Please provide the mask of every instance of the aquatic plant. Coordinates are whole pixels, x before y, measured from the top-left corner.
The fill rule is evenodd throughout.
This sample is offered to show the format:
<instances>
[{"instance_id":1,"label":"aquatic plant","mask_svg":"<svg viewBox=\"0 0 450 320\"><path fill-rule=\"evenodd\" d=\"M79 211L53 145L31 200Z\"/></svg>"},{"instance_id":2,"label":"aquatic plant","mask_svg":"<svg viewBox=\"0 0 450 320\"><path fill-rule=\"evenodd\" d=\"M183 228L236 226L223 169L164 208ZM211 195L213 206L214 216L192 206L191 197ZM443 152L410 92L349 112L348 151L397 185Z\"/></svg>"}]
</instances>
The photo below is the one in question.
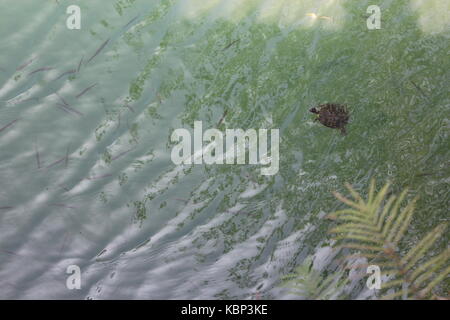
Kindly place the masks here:
<instances>
[{"instance_id":1,"label":"aquatic plant","mask_svg":"<svg viewBox=\"0 0 450 320\"><path fill-rule=\"evenodd\" d=\"M336 192L334 194L337 199L351 207L331 213L328 217L340 223L330 230L340 247L358 251L357 255L368 259L370 264L378 265L388 280L381 283L382 299L389 299L401 298L406 299L417 299L440 298L432 291L450 274L450 267L448 263L450 256L450 248L429 258L434 244L443 234L447 227L447 223L442 223L436 227L417 243L411 246L401 243L407 231L413 216L415 204L417 197L401 209L401 205L407 194L408 190L404 190L399 196L391 195L386 201L390 183L386 183L379 192L375 194L375 183L373 179L369 188L368 199L364 200L349 184L345 185L353 197L353 201Z\"/></svg>"},{"instance_id":2,"label":"aquatic plant","mask_svg":"<svg viewBox=\"0 0 450 320\"><path fill-rule=\"evenodd\" d=\"M342 296L342 291L348 281L342 270L326 275L319 270L316 270L313 265L313 260L312 256L308 256L301 265L296 268L294 272L282 277L283 282L282 286L290 289L290 293L300 295L306 299L313 300L324 300L337 299Z\"/></svg>"},{"instance_id":3,"label":"aquatic plant","mask_svg":"<svg viewBox=\"0 0 450 320\"><path fill-rule=\"evenodd\" d=\"M333 192L336 198L350 207L331 213L326 217L338 223L328 231L336 242L333 246L336 249L346 249L347 253L340 261L358 258L366 258L368 263L356 267L378 266L381 271L381 288L378 294L381 299L448 299L438 295L435 290L441 285L450 273L450 248L446 248L443 252L433 255L432 250L437 241L444 233L448 224L444 223L440 224L415 244L406 243L405 235L409 228L413 215L417 197L401 207L409 190L402 191L399 196L393 195L387 197L390 183L386 183L377 194L375 190L375 182L373 179L369 188L368 199L366 200L348 184L345 185L354 199L350 199L337 192ZM343 292L349 281L345 276L343 264L338 270L326 276L321 272L312 268L312 258L308 257L294 272L282 278L284 287L293 288L292 292L308 299L328 299L345 298Z\"/></svg>"}]
</instances>

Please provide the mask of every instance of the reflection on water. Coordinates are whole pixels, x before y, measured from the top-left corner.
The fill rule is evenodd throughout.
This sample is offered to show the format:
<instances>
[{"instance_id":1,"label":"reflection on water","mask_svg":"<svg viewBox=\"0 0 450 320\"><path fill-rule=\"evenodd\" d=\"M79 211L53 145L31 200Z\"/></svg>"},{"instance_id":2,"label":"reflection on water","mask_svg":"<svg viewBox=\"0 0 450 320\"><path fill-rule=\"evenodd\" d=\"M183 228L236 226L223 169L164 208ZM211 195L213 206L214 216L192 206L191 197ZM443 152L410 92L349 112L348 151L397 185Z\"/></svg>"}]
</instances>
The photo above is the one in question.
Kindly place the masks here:
<instances>
[{"instance_id":1,"label":"reflection on water","mask_svg":"<svg viewBox=\"0 0 450 320\"><path fill-rule=\"evenodd\" d=\"M429 1L419 0L411 0L411 6L418 15L418 23L422 31L433 34L442 33L449 29L450 25L450 1L443 1L433 0Z\"/></svg>"},{"instance_id":2,"label":"reflection on water","mask_svg":"<svg viewBox=\"0 0 450 320\"><path fill-rule=\"evenodd\" d=\"M448 18L442 14L433 28L427 21L445 7L445 2L387 1L381 2L382 21L381 30L366 30L367 4L353 1L175 1L120 0L110 4L81 1L82 30L67 30L65 4L55 2L40 3L28 0L20 6L2 4L0 74L0 298L63 298L67 299L146 298L158 299L175 298L295 298L279 287L279 277L292 271L307 255L316 253L316 263L326 264L330 255L325 214L341 206L330 193L349 182L363 193L370 178L391 179L398 190L406 186L421 196L413 229L420 234L448 217L448 84ZM260 165L209 165L175 166L170 159L172 131L178 128L191 129L197 119L207 128L280 128L280 172L273 177L260 175ZM346 103L352 114L347 137L313 122L309 107L326 102ZM73 263L82 268L82 290L67 290L65 269Z\"/></svg>"}]
</instances>

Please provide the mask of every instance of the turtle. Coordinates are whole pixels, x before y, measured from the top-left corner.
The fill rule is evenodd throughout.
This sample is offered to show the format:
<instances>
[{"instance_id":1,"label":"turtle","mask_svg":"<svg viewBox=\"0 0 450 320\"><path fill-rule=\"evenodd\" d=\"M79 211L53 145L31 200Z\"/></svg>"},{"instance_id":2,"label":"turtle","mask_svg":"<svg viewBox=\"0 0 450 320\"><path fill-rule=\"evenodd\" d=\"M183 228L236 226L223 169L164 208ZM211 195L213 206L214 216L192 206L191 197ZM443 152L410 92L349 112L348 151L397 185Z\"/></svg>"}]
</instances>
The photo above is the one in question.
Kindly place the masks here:
<instances>
[{"instance_id":1,"label":"turtle","mask_svg":"<svg viewBox=\"0 0 450 320\"><path fill-rule=\"evenodd\" d=\"M322 104L312 108L309 111L318 115L314 121L318 121L325 126L332 128L339 129L344 136L346 133L345 127L349 120L350 115L346 105L339 104L335 103L325 103L327 104Z\"/></svg>"}]
</instances>

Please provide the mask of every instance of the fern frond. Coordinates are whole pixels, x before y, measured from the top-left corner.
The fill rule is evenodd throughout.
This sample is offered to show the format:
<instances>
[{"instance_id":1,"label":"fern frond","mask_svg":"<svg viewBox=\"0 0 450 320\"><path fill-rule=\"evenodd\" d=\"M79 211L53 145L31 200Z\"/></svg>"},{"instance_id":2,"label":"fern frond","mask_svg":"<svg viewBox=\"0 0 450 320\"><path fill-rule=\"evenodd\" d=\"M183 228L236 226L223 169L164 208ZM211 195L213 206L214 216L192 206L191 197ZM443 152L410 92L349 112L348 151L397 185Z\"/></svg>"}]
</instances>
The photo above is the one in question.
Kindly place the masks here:
<instances>
[{"instance_id":1,"label":"fern frond","mask_svg":"<svg viewBox=\"0 0 450 320\"><path fill-rule=\"evenodd\" d=\"M429 261L420 265L417 269L412 272L410 279L412 281L416 284L419 288L423 281L427 280L431 276L442 267L447 264L450 257L450 248L448 248L445 251L429 260Z\"/></svg>"},{"instance_id":2,"label":"fern frond","mask_svg":"<svg viewBox=\"0 0 450 320\"><path fill-rule=\"evenodd\" d=\"M399 244L408 230L413 217L417 197L410 201L402 208L403 203L409 190L404 190L398 197L393 195L386 199L390 185L388 181L377 194L375 190L375 181L372 180L369 189L367 202L350 185L346 185L353 199L347 198L339 193L335 192L336 198L350 207L333 213L327 216L335 220L338 224L329 230L335 240L340 240L339 247L358 251L359 256L365 258L383 268L382 274L389 274L390 280L382 285L383 290L391 289L398 290L384 297L392 298L427 297L431 296L431 291L448 276L450 270L447 266L450 254L449 249L425 262L424 262L436 241L442 236L447 227L447 222L439 225L409 250L406 254L402 255L398 249ZM444 271L439 272L443 267Z\"/></svg>"},{"instance_id":3,"label":"fern frond","mask_svg":"<svg viewBox=\"0 0 450 320\"><path fill-rule=\"evenodd\" d=\"M353 240L358 240L362 242L383 245L385 240L376 235L372 235L357 231L353 231L351 234ZM348 238L348 236L344 234L343 235L334 237L335 240L343 240ZM383 247L378 247L381 248Z\"/></svg>"},{"instance_id":4,"label":"fern frond","mask_svg":"<svg viewBox=\"0 0 450 320\"><path fill-rule=\"evenodd\" d=\"M352 233L354 235L358 235L368 237L375 241L380 241L378 240L382 239L378 233L372 231L368 231L362 228L359 228L361 229L357 231L353 228L341 228L339 229L333 229L328 233L340 234L344 234L345 236L346 232L348 232Z\"/></svg>"},{"instance_id":5,"label":"fern frond","mask_svg":"<svg viewBox=\"0 0 450 320\"><path fill-rule=\"evenodd\" d=\"M384 248L380 246L371 246L362 244L354 243L344 243L346 244L339 245L338 248L358 249L361 250L362 250L361 255L364 257L366 257L366 251L383 252Z\"/></svg>"},{"instance_id":6,"label":"fern frond","mask_svg":"<svg viewBox=\"0 0 450 320\"><path fill-rule=\"evenodd\" d=\"M343 196L338 192L333 192L333 193L337 199L338 199L342 202L360 211L357 212L364 212L366 209L365 205L361 205L348 199Z\"/></svg>"},{"instance_id":7,"label":"fern frond","mask_svg":"<svg viewBox=\"0 0 450 320\"><path fill-rule=\"evenodd\" d=\"M363 199L359 194L359 193L355 191L351 185L347 183L345 183L346 188L347 188L353 197L357 200L359 205L364 206L365 204L364 200Z\"/></svg>"},{"instance_id":8,"label":"fern frond","mask_svg":"<svg viewBox=\"0 0 450 320\"><path fill-rule=\"evenodd\" d=\"M448 224L444 223L435 228L435 229L426 235L417 245L412 248L402 260L402 263L406 265L405 268L410 270L418 260L423 257L424 252L426 252L435 242L440 237Z\"/></svg>"},{"instance_id":9,"label":"fern frond","mask_svg":"<svg viewBox=\"0 0 450 320\"><path fill-rule=\"evenodd\" d=\"M367 214L363 212L353 209L343 209L345 210L340 210L333 213L333 214L336 218L341 215L346 215L358 217L365 219L368 219Z\"/></svg>"},{"instance_id":10,"label":"fern frond","mask_svg":"<svg viewBox=\"0 0 450 320\"><path fill-rule=\"evenodd\" d=\"M400 205L403 201L403 200L407 193L407 190L404 190L398 198L394 205L394 206L390 212L388 212L386 220L386 224L384 225L382 233L383 233L383 236L387 236L388 233L390 229L390 227L394 219L397 215ZM383 223L383 221L380 222Z\"/></svg>"},{"instance_id":11,"label":"fern frond","mask_svg":"<svg viewBox=\"0 0 450 320\"><path fill-rule=\"evenodd\" d=\"M396 291L396 292L386 295L382 296L381 299L384 300L392 300L396 298L402 297L404 294L404 292L402 291Z\"/></svg>"},{"instance_id":12,"label":"fern frond","mask_svg":"<svg viewBox=\"0 0 450 320\"><path fill-rule=\"evenodd\" d=\"M395 201L396 197L397 196L391 196L385 205L381 214L378 219L376 228L377 228L378 231L382 230L382 227L387 215L390 211L389 211L393 202Z\"/></svg>"},{"instance_id":13,"label":"fern frond","mask_svg":"<svg viewBox=\"0 0 450 320\"><path fill-rule=\"evenodd\" d=\"M389 234L387 234L386 241L390 243L396 244L403 236L408 226L409 226L414 209L414 204L415 200L414 200L406 206L400 213L396 219L396 220L390 229Z\"/></svg>"},{"instance_id":14,"label":"fern frond","mask_svg":"<svg viewBox=\"0 0 450 320\"><path fill-rule=\"evenodd\" d=\"M376 183L375 184L375 179L371 179L370 185L369 188L368 199L369 201L367 202L371 203L373 200L374 195L375 191L375 187Z\"/></svg>"},{"instance_id":15,"label":"fern frond","mask_svg":"<svg viewBox=\"0 0 450 320\"><path fill-rule=\"evenodd\" d=\"M403 211L404 211L404 215L403 215L398 219L399 223L399 229L397 233L397 235L394 234L396 233L392 233L392 236L389 237L388 236L388 241L392 241L396 244L401 240L407 230L412 218L415 206L415 202L417 199L416 197L411 204L411 205L406 207ZM392 240L392 237L393 237L395 236L396 237Z\"/></svg>"},{"instance_id":16,"label":"fern frond","mask_svg":"<svg viewBox=\"0 0 450 320\"><path fill-rule=\"evenodd\" d=\"M371 225L359 224L353 223L349 223L345 224L343 223L329 230L329 233L337 233L355 230L356 229L363 230L369 232L373 234L379 234L379 229Z\"/></svg>"},{"instance_id":17,"label":"fern frond","mask_svg":"<svg viewBox=\"0 0 450 320\"><path fill-rule=\"evenodd\" d=\"M419 295L422 296L426 296L430 294L432 289L442 282L449 274L450 272L450 266L446 266L448 267L432 281L429 283L427 287L419 292Z\"/></svg>"},{"instance_id":18,"label":"fern frond","mask_svg":"<svg viewBox=\"0 0 450 320\"><path fill-rule=\"evenodd\" d=\"M384 289L388 289L392 287L397 287L395 286L402 285L404 283L404 279L396 279L398 280L393 280L388 282L382 283L382 288Z\"/></svg>"},{"instance_id":19,"label":"fern frond","mask_svg":"<svg viewBox=\"0 0 450 320\"><path fill-rule=\"evenodd\" d=\"M294 272L286 276L282 277L283 282L282 287L293 289L288 292L303 296L307 299L322 300L335 298L346 283L347 279L343 275L343 271L339 271L324 277L321 272L313 268L312 256L308 256L300 266L296 268Z\"/></svg>"}]
</instances>

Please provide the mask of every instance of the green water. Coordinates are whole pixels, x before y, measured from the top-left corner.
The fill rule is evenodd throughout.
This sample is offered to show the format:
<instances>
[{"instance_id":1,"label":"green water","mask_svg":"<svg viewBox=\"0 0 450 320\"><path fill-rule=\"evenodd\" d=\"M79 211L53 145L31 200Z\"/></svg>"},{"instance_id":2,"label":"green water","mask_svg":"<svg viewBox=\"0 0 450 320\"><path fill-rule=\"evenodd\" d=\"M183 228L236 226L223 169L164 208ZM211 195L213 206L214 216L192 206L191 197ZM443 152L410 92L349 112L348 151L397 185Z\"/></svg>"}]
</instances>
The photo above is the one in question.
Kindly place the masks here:
<instances>
[{"instance_id":1,"label":"green water","mask_svg":"<svg viewBox=\"0 0 450 320\"><path fill-rule=\"evenodd\" d=\"M421 195L408 237L413 240L449 217L450 189L449 93L449 1L378 1L382 13L380 30L368 30L366 23L369 1L306 0L172 1L77 1L82 13L81 30L68 30L65 23L69 1L5 1L0 2L0 53L0 128L12 123L0 132L0 241L0 298L22 298L105 299L112 298L177 299L254 298L256 293L266 299L296 298L279 288L279 279L313 253L326 262L329 223L324 214L342 207L330 191L344 191L345 181L364 194L371 178L376 178L378 187L390 179L395 193L409 186L410 198ZM261 176L259 165L197 165L178 167L171 162L171 134L176 128L191 128L197 119L206 128L280 129L280 170L275 176ZM309 107L326 102L346 103L352 113L346 136L315 122ZM66 290L66 268L73 263L82 269L82 290ZM440 246L448 246L448 232Z\"/></svg>"}]
</instances>

